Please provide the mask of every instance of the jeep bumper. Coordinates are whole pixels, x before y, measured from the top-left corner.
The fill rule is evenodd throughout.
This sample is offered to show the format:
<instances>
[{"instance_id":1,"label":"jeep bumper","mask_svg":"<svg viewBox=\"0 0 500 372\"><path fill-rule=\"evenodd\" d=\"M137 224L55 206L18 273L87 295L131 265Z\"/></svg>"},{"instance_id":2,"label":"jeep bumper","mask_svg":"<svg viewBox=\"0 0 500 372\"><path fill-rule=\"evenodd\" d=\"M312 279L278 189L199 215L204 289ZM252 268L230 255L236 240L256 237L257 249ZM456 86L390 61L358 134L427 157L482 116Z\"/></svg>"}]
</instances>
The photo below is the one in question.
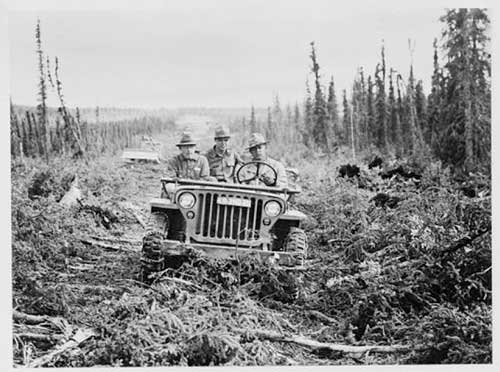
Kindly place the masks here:
<instances>
[{"instance_id":1,"label":"jeep bumper","mask_svg":"<svg viewBox=\"0 0 500 372\"><path fill-rule=\"evenodd\" d=\"M299 252L268 251L255 248L250 248L216 245L197 243L185 243L175 240L163 240L161 248L162 255L178 256L188 254L190 250L194 250L210 257L225 259L235 260L242 257L250 255L258 255L263 258L275 262L279 265L288 266L303 266L304 260L303 254Z\"/></svg>"}]
</instances>

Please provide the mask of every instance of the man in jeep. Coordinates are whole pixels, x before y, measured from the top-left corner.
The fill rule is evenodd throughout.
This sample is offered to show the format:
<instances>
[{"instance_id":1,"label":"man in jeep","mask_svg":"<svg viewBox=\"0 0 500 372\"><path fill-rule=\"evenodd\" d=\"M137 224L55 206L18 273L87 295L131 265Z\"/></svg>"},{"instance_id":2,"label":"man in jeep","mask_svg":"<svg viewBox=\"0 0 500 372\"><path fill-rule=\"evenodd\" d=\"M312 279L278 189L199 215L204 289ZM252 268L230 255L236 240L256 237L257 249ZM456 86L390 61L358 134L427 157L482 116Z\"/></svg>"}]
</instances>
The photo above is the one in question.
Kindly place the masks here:
<instances>
[{"instance_id":1,"label":"man in jeep","mask_svg":"<svg viewBox=\"0 0 500 372\"><path fill-rule=\"evenodd\" d=\"M197 154L195 151L196 144L190 132L184 132L179 142L175 145L180 149L181 153L177 155L168 161L168 170L174 177L198 180L215 181L215 178L210 176L208 162L205 156Z\"/></svg>"},{"instance_id":2,"label":"man in jeep","mask_svg":"<svg viewBox=\"0 0 500 372\"><path fill-rule=\"evenodd\" d=\"M288 187L287 177L284 165L282 163L267 156L266 147L267 142L261 133L252 133L249 139L248 147L247 147L252 156L252 161L257 162L263 162L269 164L272 168L264 166L257 168L258 176L253 183L258 184L263 184L267 186L275 186L280 188L284 188ZM272 170L273 167L276 172L276 175Z\"/></svg>"},{"instance_id":3,"label":"man in jeep","mask_svg":"<svg viewBox=\"0 0 500 372\"><path fill-rule=\"evenodd\" d=\"M208 161L210 170L210 175L216 178L220 182L229 182L233 183L235 180L235 172L243 162L238 154L228 148L228 143L230 138L230 134L227 128L220 126L216 128L214 138L215 144L205 155Z\"/></svg>"}]
</instances>

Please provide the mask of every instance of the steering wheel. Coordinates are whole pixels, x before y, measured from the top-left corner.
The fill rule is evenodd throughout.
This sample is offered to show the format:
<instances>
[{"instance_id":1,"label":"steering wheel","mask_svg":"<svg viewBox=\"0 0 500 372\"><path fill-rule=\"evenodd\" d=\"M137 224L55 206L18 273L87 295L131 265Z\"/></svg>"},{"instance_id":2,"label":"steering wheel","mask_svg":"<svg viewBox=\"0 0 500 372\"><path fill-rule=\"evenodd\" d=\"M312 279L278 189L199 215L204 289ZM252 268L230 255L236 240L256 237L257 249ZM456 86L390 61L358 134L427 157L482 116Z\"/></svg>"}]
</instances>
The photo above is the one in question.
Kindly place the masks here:
<instances>
[{"instance_id":1,"label":"steering wheel","mask_svg":"<svg viewBox=\"0 0 500 372\"><path fill-rule=\"evenodd\" d=\"M244 164L240 167L236 173L236 182L243 184L250 184L250 182L257 179L262 180L261 177L265 174L261 174L260 170L268 168L272 171L272 176L266 185L269 186L275 186L277 181L277 172L269 163L262 161L251 161ZM246 169L244 173L247 173L248 177L244 177L241 173L243 169ZM255 168L251 168L252 165Z\"/></svg>"}]
</instances>

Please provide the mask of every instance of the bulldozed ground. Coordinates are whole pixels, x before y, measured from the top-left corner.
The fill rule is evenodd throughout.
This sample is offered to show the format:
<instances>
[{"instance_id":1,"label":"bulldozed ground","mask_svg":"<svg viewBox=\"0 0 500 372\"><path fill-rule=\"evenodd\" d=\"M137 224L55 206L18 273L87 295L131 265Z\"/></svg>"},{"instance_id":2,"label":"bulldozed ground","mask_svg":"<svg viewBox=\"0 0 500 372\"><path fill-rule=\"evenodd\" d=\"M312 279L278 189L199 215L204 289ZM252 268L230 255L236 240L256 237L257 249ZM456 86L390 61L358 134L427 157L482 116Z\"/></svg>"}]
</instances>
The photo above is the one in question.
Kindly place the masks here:
<instances>
[{"instance_id":1,"label":"bulldozed ground","mask_svg":"<svg viewBox=\"0 0 500 372\"><path fill-rule=\"evenodd\" d=\"M360 176L340 178L336 172L342 161L323 158L309 159L296 165L302 175L302 193L295 199L295 206L310 216L305 227L310 244L306 269L301 273L302 283L298 300L287 291L287 283L297 272L281 272L254 259L234 263L212 260L194 254L180 269L161 272L151 286L138 281L141 240L148 199L159 195L159 179L164 165L125 165L116 157L88 160L53 159L49 167L37 159L12 164L12 191L13 365L31 367L273 365L492 363L491 276L491 191L489 179L479 175L459 181L435 163L419 170L421 179L397 175L383 179L380 168L368 169L366 162L360 162ZM77 174L83 199L70 209L59 203Z\"/></svg>"}]
</instances>

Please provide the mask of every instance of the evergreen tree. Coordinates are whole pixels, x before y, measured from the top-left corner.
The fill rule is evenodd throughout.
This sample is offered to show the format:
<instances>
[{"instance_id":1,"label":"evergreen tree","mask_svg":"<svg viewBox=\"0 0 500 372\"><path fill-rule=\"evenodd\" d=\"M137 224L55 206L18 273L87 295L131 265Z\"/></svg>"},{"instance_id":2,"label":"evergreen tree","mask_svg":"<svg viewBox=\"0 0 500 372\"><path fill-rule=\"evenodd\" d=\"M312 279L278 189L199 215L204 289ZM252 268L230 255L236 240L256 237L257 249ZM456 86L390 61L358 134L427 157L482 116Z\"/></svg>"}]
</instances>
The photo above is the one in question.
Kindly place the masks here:
<instances>
[{"instance_id":1,"label":"evergreen tree","mask_svg":"<svg viewBox=\"0 0 500 372\"><path fill-rule=\"evenodd\" d=\"M422 155L424 151L424 147L422 135L418 122L418 118L416 106L416 97L414 81L413 74L413 68L414 67L410 66L410 72L409 81L407 86L406 99L406 108L408 121L407 122L407 131L405 131L407 140L406 149L407 149L407 153L413 156L418 155Z\"/></svg>"},{"instance_id":2,"label":"evergreen tree","mask_svg":"<svg viewBox=\"0 0 500 372\"><path fill-rule=\"evenodd\" d=\"M292 111L290 104L287 104L285 111L286 113L286 117L283 130L284 130L283 136L287 143L291 143L293 141L294 137L294 125Z\"/></svg>"},{"instance_id":3,"label":"evergreen tree","mask_svg":"<svg viewBox=\"0 0 500 372\"><path fill-rule=\"evenodd\" d=\"M338 125L339 127L339 121L338 108L336 96L333 76L332 75L328 90L327 111L330 125L328 127L328 137L330 145L338 141L339 130Z\"/></svg>"},{"instance_id":4,"label":"evergreen tree","mask_svg":"<svg viewBox=\"0 0 500 372\"><path fill-rule=\"evenodd\" d=\"M368 123L367 116L368 118L367 109L367 94L363 68L359 68L358 72L359 80L359 116L358 122L359 134L359 140L361 148L366 148L368 144Z\"/></svg>"},{"instance_id":5,"label":"evergreen tree","mask_svg":"<svg viewBox=\"0 0 500 372\"><path fill-rule=\"evenodd\" d=\"M258 130L255 115L255 109L253 105L252 104L251 109L250 121L249 123L250 133L254 133L258 132Z\"/></svg>"},{"instance_id":6,"label":"evergreen tree","mask_svg":"<svg viewBox=\"0 0 500 372\"><path fill-rule=\"evenodd\" d=\"M306 82L306 97L304 105L304 118L303 127L301 131L303 143L307 146L314 141L312 137L314 119L313 114L313 104L310 90L309 85L307 80Z\"/></svg>"},{"instance_id":7,"label":"evergreen tree","mask_svg":"<svg viewBox=\"0 0 500 372\"><path fill-rule=\"evenodd\" d=\"M428 98L428 110L427 125L423 132L424 138L434 151L437 153L438 151L437 133L442 122L441 117L441 108L444 97L442 86L444 79L439 64L437 43L437 39L434 39L433 72L431 83L431 92Z\"/></svg>"},{"instance_id":8,"label":"evergreen tree","mask_svg":"<svg viewBox=\"0 0 500 372\"><path fill-rule=\"evenodd\" d=\"M266 137L268 141L273 141L275 138L275 129L273 123L271 109L272 108L268 106L267 111L266 131Z\"/></svg>"},{"instance_id":9,"label":"evergreen tree","mask_svg":"<svg viewBox=\"0 0 500 372\"><path fill-rule=\"evenodd\" d=\"M37 109L38 121L40 126L38 135L44 139L41 142L43 146L39 149L41 155L45 154L46 160L48 163L48 154L50 142L48 131L47 112L46 99L47 101L47 91L44 64L43 53L41 45L41 33L40 22L38 19L37 22L35 36L37 49L39 74L40 74L39 81L38 102Z\"/></svg>"},{"instance_id":10,"label":"evergreen tree","mask_svg":"<svg viewBox=\"0 0 500 372\"><path fill-rule=\"evenodd\" d=\"M297 141L302 141L301 128L301 118L300 109L298 104L296 101L295 105L293 119L293 138L294 142Z\"/></svg>"},{"instance_id":11,"label":"evergreen tree","mask_svg":"<svg viewBox=\"0 0 500 372\"><path fill-rule=\"evenodd\" d=\"M443 121L446 126L439 139L439 155L446 162L467 171L473 171L478 165L485 170L490 171L490 154L491 140L490 136L491 118L491 56L489 50L489 18L485 9L450 9L441 19L445 24L443 49L446 53L448 58L444 68L446 72L446 89L442 103Z\"/></svg>"},{"instance_id":12,"label":"evergreen tree","mask_svg":"<svg viewBox=\"0 0 500 372\"><path fill-rule=\"evenodd\" d=\"M12 101L10 101L10 127L11 149L11 156L14 157L21 154L20 151L20 145L22 142L20 130L19 125L19 120L16 113L15 113L13 108Z\"/></svg>"},{"instance_id":13,"label":"evergreen tree","mask_svg":"<svg viewBox=\"0 0 500 372\"><path fill-rule=\"evenodd\" d=\"M396 78L397 94L397 102L396 104L397 116L399 124L396 128L397 131L395 135L396 141L400 144L396 148L396 156L400 157L403 155L406 143L405 137L403 137L403 123L407 121L404 109L402 93L401 86L402 78L400 74L397 74Z\"/></svg>"},{"instance_id":14,"label":"evergreen tree","mask_svg":"<svg viewBox=\"0 0 500 372\"><path fill-rule=\"evenodd\" d=\"M389 141L394 148L395 149L400 146L400 138L398 138L398 128L400 124L399 120L399 116L394 89L393 78L393 70L391 69L389 76L389 85L388 104L389 120L388 125Z\"/></svg>"},{"instance_id":15,"label":"evergreen tree","mask_svg":"<svg viewBox=\"0 0 500 372\"><path fill-rule=\"evenodd\" d=\"M387 152L387 111L386 104L385 81L386 70L385 63L385 57L384 46L382 46L381 53L381 64L377 64L375 76L377 91L375 99L376 112L375 125L376 129L375 131L376 145L382 152Z\"/></svg>"},{"instance_id":16,"label":"evergreen tree","mask_svg":"<svg viewBox=\"0 0 500 372\"><path fill-rule=\"evenodd\" d=\"M417 122L419 130L423 133L424 129L427 128L427 107L426 98L423 89L423 85L422 80L419 80L415 88L415 105L417 118Z\"/></svg>"},{"instance_id":17,"label":"evergreen tree","mask_svg":"<svg viewBox=\"0 0 500 372\"><path fill-rule=\"evenodd\" d=\"M275 98L272 110L272 114L274 134L275 138L283 138L284 131L283 124L283 115L281 107L281 105L278 94L275 97Z\"/></svg>"},{"instance_id":18,"label":"evergreen tree","mask_svg":"<svg viewBox=\"0 0 500 372\"><path fill-rule=\"evenodd\" d=\"M351 113L349 107L349 103L348 103L346 90L344 88L343 93L343 116L342 120L344 145L350 146L351 140L351 130L350 132L351 124Z\"/></svg>"},{"instance_id":19,"label":"evergreen tree","mask_svg":"<svg viewBox=\"0 0 500 372\"><path fill-rule=\"evenodd\" d=\"M99 118L100 114L99 110L99 106L96 106L95 112L96 124L97 125L99 125Z\"/></svg>"},{"instance_id":20,"label":"evergreen tree","mask_svg":"<svg viewBox=\"0 0 500 372\"><path fill-rule=\"evenodd\" d=\"M21 121L22 139L23 156L29 156L29 130L27 126L26 122L23 118Z\"/></svg>"},{"instance_id":21,"label":"evergreen tree","mask_svg":"<svg viewBox=\"0 0 500 372\"><path fill-rule=\"evenodd\" d=\"M35 129L34 127L34 123L32 123L32 119L30 114L27 110L26 113L26 118L28 130L28 156L35 157L36 157L39 151L38 146Z\"/></svg>"},{"instance_id":22,"label":"evergreen tree","mask_svg":"<svg viewBox=\"0 0 500 372\"><path fill-rule=\"evenodd\" d=\"M368 84L366 105L367 105L366 111L367 113L367 132L368 138L371 143L375 144L374 139L377 135L375 121L375 110L374 106L373 85L372 80L369 74L367 84Z\"/></svg>"},{"instance_id":23,"label":"evergreen tree","mask_svg":"<svg viewBox=\"0 0 500 372\"><path fill-rule=\"evenodd\" d=\"M313 107L313 129L312 133L314 142L325 150L328 148L328 144L327 140L328 136L328 118L325 99L321 88L319 70L320 68L317 59L314 42L311 42L311 52L310 57L312 61L312 66L311 71L313 72L315 79L315 91Z\"/></svg>"}]
</instances>

